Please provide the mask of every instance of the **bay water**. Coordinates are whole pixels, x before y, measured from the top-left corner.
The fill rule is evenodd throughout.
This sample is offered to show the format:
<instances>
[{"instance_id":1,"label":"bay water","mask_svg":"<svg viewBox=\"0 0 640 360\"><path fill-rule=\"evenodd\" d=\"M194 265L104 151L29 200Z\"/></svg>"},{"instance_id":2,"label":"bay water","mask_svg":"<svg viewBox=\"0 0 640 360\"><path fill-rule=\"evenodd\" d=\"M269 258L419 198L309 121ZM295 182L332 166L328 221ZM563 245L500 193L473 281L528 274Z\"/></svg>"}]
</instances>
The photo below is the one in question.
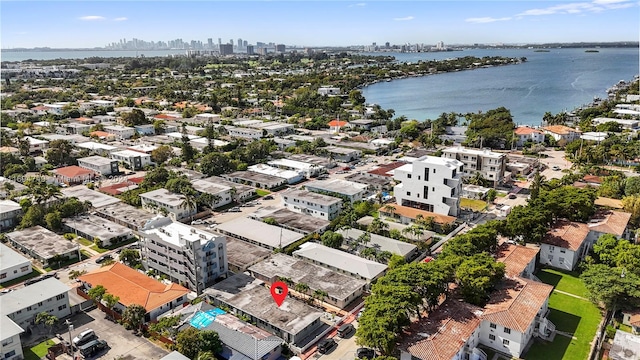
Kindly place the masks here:
<instances>
[{"instance_id":1,"label":"bay water","mask_svg":"<svg viewBox=\"0 0 640 360\"><path fill-rule=\"evenodd\" d=\"M379 104L382 108L395 110L395 116L403 115L410 119L435 119L444 112L456 112L461 113L485 111L503 106L510 110L516 124L539 125L545 112L558 113L562 111L571 111L578 107L591 103L595 97L607 98L606 90L621 80L629 81L640 72L639 61L640 51L636 48L601 48L596 52L585 52L585 49L572 48L568 49L551 49L547 52L536 52L532 49L477 49L449 52L415 53L385 53L402 62L416 62L420 60L437 60L466 56L482 57L486 56L527 57L526 63L401 79L373 84L361 89L367 102Z\"/></svg>"}]
</instances>

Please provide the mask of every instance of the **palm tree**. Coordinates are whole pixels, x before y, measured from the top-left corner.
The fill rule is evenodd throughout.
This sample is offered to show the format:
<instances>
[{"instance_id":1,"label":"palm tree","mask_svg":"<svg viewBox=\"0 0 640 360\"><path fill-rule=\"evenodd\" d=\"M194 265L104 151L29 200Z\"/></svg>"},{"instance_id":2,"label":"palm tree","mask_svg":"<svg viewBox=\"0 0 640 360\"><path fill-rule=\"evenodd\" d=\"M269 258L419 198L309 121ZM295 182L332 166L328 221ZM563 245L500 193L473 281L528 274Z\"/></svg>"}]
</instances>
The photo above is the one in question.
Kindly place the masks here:
<instances>
[{"instance_id":1,"label":"palm tree","mask_svg":"<svg viewBox=\"0 0 640 360\"><path fill-rule=\"evenodd\" d=\"M183 201L181 205L183 208L188 210L191 214L190 218L192 222L193 220L193 215L191 212L195 207L197 212L197 201L195 197L193 195L189 194L185 194L184 197Z\"/></svg>"},{"instance_id":2,"label":"palm tree","mask_svg":"<svg viewBox=\"0 0 640 360\"><path fill-rule=\"evenodd\" d=\"M144 322L145 316L147 311L142 305L136 304L132 304L127 307L123 313L122 320L127 325L131 328L135 329L140 330Z\"/></svg>"},{"instance_id":3,"label":"palm tree","mask_svg":"<svg viewBox=\"0 0 640 360\"><path fill-rule=\"evenodd\" d=\"M377 262L384 263L384 264L388 263L389 260L393 254L391 252L387 251L380 251L375 254L375 258Z\"/></svg>"},{"instance_id":4,"label":"palm tree","mask_svg":"<svg viewBox=\"0 0 640 360\"><path fill-rule=\"evenodd\" d=\"M94 287L93 287L89 290L87 294L89 298L93 300L97 307L98 303L99 304L106 293L106 287L105 289L103 285L98 285Z\"/></svg>"},{"instance_id":5,"label":"palm tree","mask_svg":"<svg viewBox=\"0 0 640 360\"><path fill-rule=\"evenodd\" d=\"M301 282L296 284L294 290L302 294L307 295L308 292L310 288L309 287L306 283L303 283Z\"/></svg>"},{"instance_id":6,"label":"palm tree","mask_svg":"<svg viewBox=\"0 0 640 360\"><path fill-rule=\"evenodd\" d=\"M316 290L315 290L313 295L314 297L314 298L318 299L321 304L328 295L328 293L322 290L318 289Z\"/></svg>"},{"instance_id":7,"label":"palm tree","mask_svg":"<svg viewBox=\"0 0 640 360\"><path fill-rule=\"evenodd\" d=\"M390 204L388 204L383 207L383 211L390 214L391 217L393 217L395 213L396 209L394 205Z\"/></svg>"},{"instance_id":8,"label":"palm tree","mask_svg":"<svg viewBox=\"0 0 640 360\"><path fill-rule=\"evenodd\" d=\"M48 312L44 311L42 312L37 314L35 321L36 324L43 324L49 328L49 335L52 331L52 329L55 324L58 320L58 318L54 315L48 313Z\"/></svg>"},{"instance_id":9,"label":"palm tree","mask_svg":"<svg viewBox=\"0 0 640 360\"><path fill-rule=\"evenodd\" d=\"M103 302L104 300L104 305L106 306L109 311L109 313L107 313L113 317L113 309L120 299L119 297L112 294L106 293L105 293L102 298Z\"/></svg>"}]
</instances>

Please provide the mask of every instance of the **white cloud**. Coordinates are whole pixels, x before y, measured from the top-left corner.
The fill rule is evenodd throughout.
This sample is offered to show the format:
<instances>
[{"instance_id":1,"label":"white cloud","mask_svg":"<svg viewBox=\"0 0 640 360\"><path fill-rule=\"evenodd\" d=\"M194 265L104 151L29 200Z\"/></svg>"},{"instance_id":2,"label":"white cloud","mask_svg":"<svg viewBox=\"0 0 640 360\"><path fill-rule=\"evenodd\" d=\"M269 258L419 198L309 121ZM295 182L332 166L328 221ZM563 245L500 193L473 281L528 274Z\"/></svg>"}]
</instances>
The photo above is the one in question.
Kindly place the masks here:
<instances>
[{"instance_id":1,"label":"white cloud","mask_svg":"<svg viewBox=\"0 0 640 360\"><path fill-rule=\"evenodd\" d=\"M112 20L117 21L125 21L129 19L126 17L119 17Z\"/></svg>"},{"instance_id":2,"label":"white cloud","mask_svg":"<svg viewBox=\"0 0 640 360\"><path fill-rule=\"evenodd\" d=\"M358 3L349 5L349 7L362 7L366 6L366 3L362 2L360 3Z\"/></svg>"},{"instance_id":3,"label":"white cloud","mask_svg":"<svg viewBox=\"0 0 640 360\"><path fill-rule=\"evenodd\" d=\"M481 17L477 18L471 18L465 19L465 22L476 23L489 23L501 21L507 21L513 19L510 17L495 18L489 17Z\"/></svg>"},{"instance_id":4,"label":"white cloud","mask_svg":"<svg viewBox=\"0 0 640 360\"><path fill-rule=\"evenodd\" d=\"M412 16L408 16L406 17L399 18L395 18L392 20L397 21L409 21L414 19L414 17Z\"/></svg>"},{"instance_id":5,"label":"white cloud","mask_svg":"<svg viewBox=\"0 0 640 360\"><path fill-rule=\"evenodd\" d=\"M83 16L79 18L80 20L87 21L98 21L105 20L105 17L101 16L91 15L87 16Z\"/></svg>"},{"instance_id":6,"label":"white cloud","mask_svg":"<svg viewBox=\"0 0 640 360\"><path fill-rule=\"evenodd\" d=\"M535 16L559 14L573 14L596 13L608 10L622 9L636 6L636 4L627 0L595 0L591 2L577 2L558 5L545 8L531 9L516 15L517 16Z\"/></svg>"}]
</instances>

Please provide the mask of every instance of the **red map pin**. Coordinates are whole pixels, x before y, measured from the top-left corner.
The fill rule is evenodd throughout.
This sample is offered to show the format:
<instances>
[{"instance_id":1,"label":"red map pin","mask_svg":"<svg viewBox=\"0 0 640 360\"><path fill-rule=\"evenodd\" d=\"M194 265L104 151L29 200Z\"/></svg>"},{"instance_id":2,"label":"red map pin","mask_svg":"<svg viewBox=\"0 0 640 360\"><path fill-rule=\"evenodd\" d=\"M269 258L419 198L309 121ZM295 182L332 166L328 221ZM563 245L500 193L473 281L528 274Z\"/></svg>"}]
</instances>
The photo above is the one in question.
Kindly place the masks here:
<instances>
[{"instance_id":1,"label":"red map pin","mask_svg":"<svg viewBox=\"0 0 640 360\"><path fill-rule=\"evenodd\" d=\"M283 282L279 281L272 283L270 290L272 296L279 308L284 301L288 293L288 289L287 285Z\"/></svg>"}]
</instances>

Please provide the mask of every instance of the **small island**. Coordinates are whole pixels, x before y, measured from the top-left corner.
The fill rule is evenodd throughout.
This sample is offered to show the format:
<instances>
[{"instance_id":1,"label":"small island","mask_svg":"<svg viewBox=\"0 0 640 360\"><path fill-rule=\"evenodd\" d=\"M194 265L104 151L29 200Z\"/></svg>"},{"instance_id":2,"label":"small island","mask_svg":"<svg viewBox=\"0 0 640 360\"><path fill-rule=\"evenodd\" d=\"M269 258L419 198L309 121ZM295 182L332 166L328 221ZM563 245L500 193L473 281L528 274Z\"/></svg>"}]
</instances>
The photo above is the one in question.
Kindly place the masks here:
<instances>
[{"instance_id":1,"label":"small island","mask_svg":"<svg viewBox=\"0 0 640 360\"><path fill-rule=\"evenodd\" d=\"M550 50L544 49L538 49L534 50L534 52L550 52Z\"/></svg>"}]
</instances>

